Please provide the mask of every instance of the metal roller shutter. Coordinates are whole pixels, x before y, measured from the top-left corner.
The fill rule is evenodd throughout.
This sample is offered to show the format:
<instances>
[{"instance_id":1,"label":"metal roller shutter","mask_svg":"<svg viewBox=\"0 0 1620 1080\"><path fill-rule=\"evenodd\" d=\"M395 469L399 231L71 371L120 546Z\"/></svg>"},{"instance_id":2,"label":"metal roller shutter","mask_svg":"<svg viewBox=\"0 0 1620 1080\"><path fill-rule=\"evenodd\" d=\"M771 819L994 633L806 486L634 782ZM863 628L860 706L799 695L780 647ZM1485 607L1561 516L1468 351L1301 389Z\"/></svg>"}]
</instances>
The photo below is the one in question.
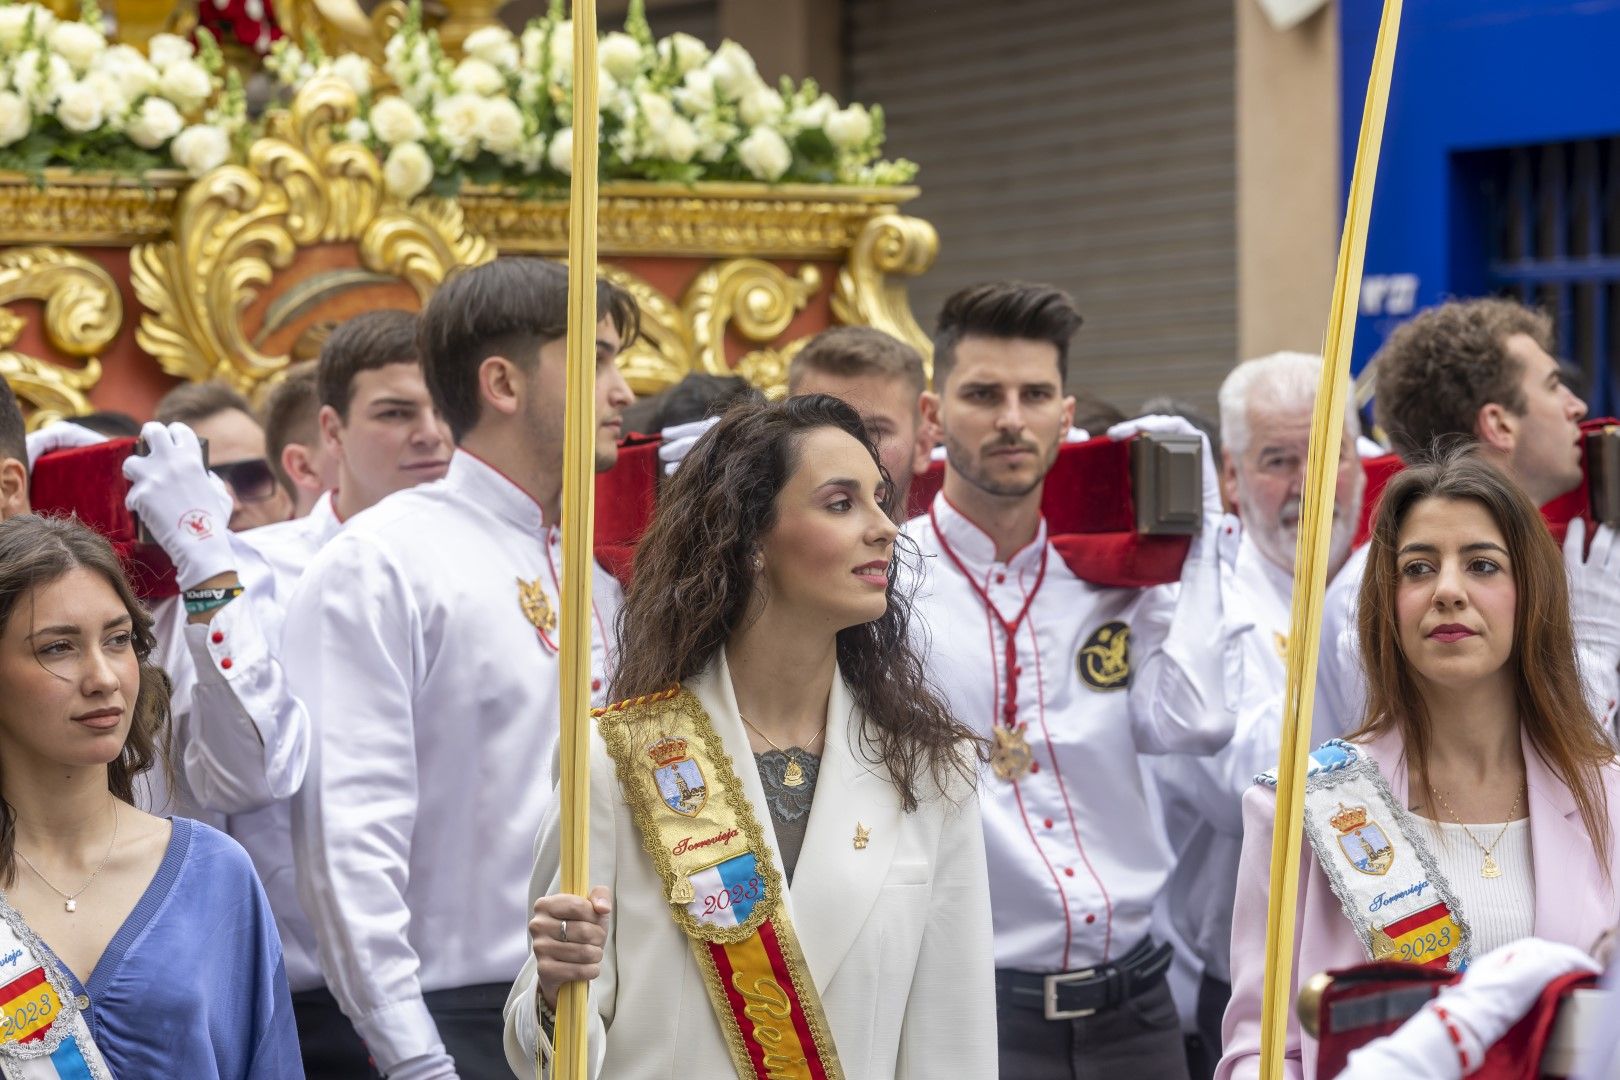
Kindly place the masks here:
<instances>
[{"instance_id":1,"label":"metal roller shutter","mask_svg":"<svg viewBox=\"0 0 1620 1080\"><path fill-rule=\"evenodd\" d=\"M922 196L908 208L939 228L942 252L934 269L911 288L918 319L930 328L942 299L964 283L1003 276L1048 281L1072 291L1086 319L1076 343L1070 381L1131 412L1147 396L1170 392L1207 409L1237 350L1233 4L1201 0L846 0L846 97L885 106L891 154L919 162Z\"/></svg>"}]
</instances>

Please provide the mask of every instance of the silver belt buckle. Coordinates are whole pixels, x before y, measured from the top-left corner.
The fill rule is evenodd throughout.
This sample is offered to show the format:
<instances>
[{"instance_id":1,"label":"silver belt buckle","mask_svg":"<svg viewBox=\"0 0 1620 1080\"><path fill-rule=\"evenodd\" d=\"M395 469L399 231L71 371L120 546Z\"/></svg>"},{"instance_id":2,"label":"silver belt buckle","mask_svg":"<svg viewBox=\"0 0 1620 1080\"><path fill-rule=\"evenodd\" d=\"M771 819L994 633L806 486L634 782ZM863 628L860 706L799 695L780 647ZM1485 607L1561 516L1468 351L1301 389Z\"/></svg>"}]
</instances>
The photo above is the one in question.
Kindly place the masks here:
<instances>
[{"instance_id":1,"label":"silver belt buckle","mask_svg":"<svg viewBox=\"0 0 1620 1080\"><path fill-rule=\"evenodd\" d=\"M1096 974L1096 968L1079 971L1047 975L1044 979L1044 1015L1047 1020L1062 1020L1086 1017L1097 1013L1096 1009L1061 1010L1057 1008L1057 993L1060 986L1090 978Z\"/></svg>"}]
</instances>

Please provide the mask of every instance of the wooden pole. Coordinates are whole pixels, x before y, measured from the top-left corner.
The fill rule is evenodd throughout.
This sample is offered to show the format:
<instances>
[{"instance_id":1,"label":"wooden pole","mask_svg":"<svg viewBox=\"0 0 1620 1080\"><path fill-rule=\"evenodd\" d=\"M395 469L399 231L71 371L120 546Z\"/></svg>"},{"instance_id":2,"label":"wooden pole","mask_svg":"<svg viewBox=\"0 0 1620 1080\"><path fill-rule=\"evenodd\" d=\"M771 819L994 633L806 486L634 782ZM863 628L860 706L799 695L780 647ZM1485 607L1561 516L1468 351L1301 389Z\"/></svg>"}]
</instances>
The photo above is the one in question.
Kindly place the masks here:
<instances>
[{"instance_id":1,"label":"wooden pole","mask_svg":"<svg viewBox=\"0 0 1620 1080\"><path fill-rule=\"evenodd\" d=\"M561 523L563 559L560 638L560 746L562 818L561 885L564 892L585 896L589 890L589 771L591 630L596 418L594 409L597 329L598 81L595 0L573 0L574 100L570 220L568 238L569 268L564 474ZM554 1043L553 1080L585 1080L587 1073L587 983L564 984L559 995Z\"/></svg>"},{"instance_id":2,"label":"wooden pole","mask_svg":"<svg viewBox=\"0 0 1620 1080\"><path fill-rule=\"evenodd\" d=\"M1308 759L1323 602L1325 591L1350 359L1372 202L1403 0L1385 0L1365 101L1323 351L1324 363L1313 417L1296 560L1271 866L1261 1044L1262 1080L1282 1080L1292 995L1296 913L1303 830L1304 781Z\"/></svg>"}]
</instances>

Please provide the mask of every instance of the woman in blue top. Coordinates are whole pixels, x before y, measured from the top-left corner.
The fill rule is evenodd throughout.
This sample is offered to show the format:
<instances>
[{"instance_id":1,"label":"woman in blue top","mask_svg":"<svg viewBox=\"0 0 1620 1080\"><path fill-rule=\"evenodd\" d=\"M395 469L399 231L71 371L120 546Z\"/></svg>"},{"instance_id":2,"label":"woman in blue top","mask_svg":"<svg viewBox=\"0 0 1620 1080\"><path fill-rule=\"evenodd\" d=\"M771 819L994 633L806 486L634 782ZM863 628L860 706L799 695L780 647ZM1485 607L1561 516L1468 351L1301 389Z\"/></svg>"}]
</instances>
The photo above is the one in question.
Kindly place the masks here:
<instances>
[{"instance_id":1,"label":"woman in blue top","mask_svg":"<svg viewBox=\"0 0 1620 1080\"><path fill-rule=\"evenodd\" d=\"M108 542L77 523L22 515L0 524L0 1073L33 1078L280 1080L303 1076L278 934L249 858L235 842L200 822L151 816L132 805L133 781L144 769L166 761L169 680L147 660L154 645L150 618L135 598Z\"/></svg>"}]
</instances>

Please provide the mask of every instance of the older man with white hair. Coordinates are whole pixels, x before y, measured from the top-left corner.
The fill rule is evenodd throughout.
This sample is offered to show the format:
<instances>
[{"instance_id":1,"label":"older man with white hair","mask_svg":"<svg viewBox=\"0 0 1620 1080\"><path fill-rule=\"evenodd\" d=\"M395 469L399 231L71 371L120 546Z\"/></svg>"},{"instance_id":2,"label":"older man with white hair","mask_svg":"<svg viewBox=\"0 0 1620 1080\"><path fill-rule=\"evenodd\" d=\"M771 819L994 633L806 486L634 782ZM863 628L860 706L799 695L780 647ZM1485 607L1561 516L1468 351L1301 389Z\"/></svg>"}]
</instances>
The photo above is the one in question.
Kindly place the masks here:
<instances>
[{"instance_id":1,"label":"older man with white hair","mask_svg":"<svg viewBox=\"0 0 1620 1080\"><path fill-rule=\"evenodd\" d=\"M1227 672L1227 693L1237 697L1238 723L1231 743L1213 756L1170 755L1153 759L1152 770L1159 784L1167 834L1177 856L1166 892L1166 917L1202 972L1198 993L1197 1027L1210 1070L1219 1057L1221 1018L1229 995L1231 922L1242 837L1241 798L1257 773L1276 765L1290 624L1294 564L1311 424L1322 364L1320 356L1285 352L1241 362L1227 377L1219 393L1224 493L1239 515L1240 528L1222 539L1224 608L1227 618L1253 625L1242 637L1241 672ZM1329 571L1337 575L1350 553L1366 481L1356 449L1361 426L1353 408L1345 411Z\"/></svg>"}]
</instances>

